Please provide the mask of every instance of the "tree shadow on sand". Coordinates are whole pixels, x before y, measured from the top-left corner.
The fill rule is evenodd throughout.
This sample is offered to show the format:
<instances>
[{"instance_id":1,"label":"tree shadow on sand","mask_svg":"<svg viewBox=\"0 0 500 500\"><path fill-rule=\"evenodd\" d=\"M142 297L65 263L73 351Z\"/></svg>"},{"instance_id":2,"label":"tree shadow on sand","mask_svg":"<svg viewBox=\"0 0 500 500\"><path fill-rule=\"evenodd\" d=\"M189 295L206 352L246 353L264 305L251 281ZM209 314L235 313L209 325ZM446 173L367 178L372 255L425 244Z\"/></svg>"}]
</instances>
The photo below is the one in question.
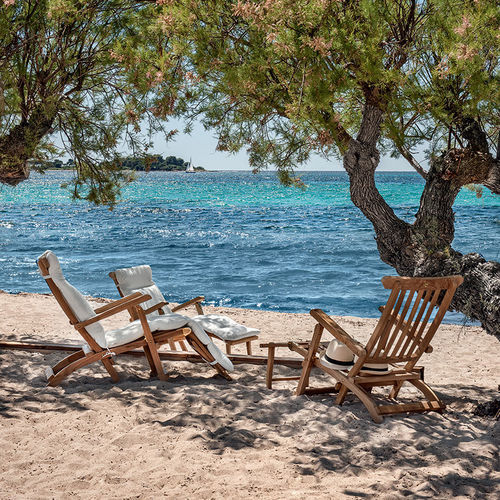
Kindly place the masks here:
<instances>
[{"instance_id":1,"label":"tree shadow on sand","mask_svg":"<svg viewBox=\"0 0 500 500\"><path fill-rule=\"evenodd\" d=\"M46 387L42 367L59 359L61 355L47 354L35 356L29 353L16 353L14 363L10 353L0 366L1 396L0 418L24 418L27 412L80 412L105 406L107 401L136 409L138 425L161 426L175 433L189 431L191 440L199 440L211 453L222 454L227 450L258 450L286 445L293 450L289 459L290 469L301 475L313 475L320 478L332 473L360 479L369 470L384 475L386 480L368 485L368 491L377 496L390 492L399 497L425 498L431 496L486 496L499 487L495 474L498 469L498 423L472 415L472 406L479 400L495 397L495 392L484 387L447 384L434 385L436 392L442 396L449 409L442 415L435 413L400 415L386 418L380 426L373 423L363 405L351 395L342 407L335 406L333 396L321 395L310 397L293 395L294 384L283 384L272 390L265 388L265 367L237 366L233 383L212 374L209 366L184 363L164 363L171 377L165 382L147 378L148 370L144 360L123 357L118 360L122 381L114 385L101 367L91 366L70 377L59 387ZM343 492L348 496L364 496L353 488ZM285 375L297 372L279 366L278 373Z\"/></svg>"}]
</instances>

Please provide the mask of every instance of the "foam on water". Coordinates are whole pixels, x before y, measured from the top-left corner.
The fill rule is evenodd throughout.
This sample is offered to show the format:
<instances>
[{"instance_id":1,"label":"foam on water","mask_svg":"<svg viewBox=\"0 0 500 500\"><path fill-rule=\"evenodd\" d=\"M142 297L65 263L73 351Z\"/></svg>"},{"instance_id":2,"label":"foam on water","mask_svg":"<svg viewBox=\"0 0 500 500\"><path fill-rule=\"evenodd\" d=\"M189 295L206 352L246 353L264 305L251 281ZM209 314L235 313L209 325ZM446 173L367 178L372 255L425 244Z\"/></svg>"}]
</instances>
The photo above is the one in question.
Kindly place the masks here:
<instances>
[{"instance_id":1,"label":"foam on water","mask_svg":"<svg viewBox=\"0 0 500 500\"><path fill-rule=\"evenodd\" d=\"M305 191L281 187L272 172L256 175L246 172L217 172L188 175L181 173L160 173L140 174L138 180L125 189L122 203L113 211L70 200L69 194L58 186L72 177L68 172L50 172L43 176L34 174L30 180L15 188L0 188L0 288L12 292L48 292L38 274L34 259L48 247L58 254L68 279L86 294L115 297L116 291L107 273L115 268L146 263L152 265L155 279L170 301L180 301L203 293L210 304L304 313L315 306L333 313L363 316L378 316L377 307L385 301L387 294L380 284L380 277L395 272L379 259L370 222L350 203L347 176L339 172L312 172L301 174L308 187ZM487 192L479 200L472 191L462 190L456 201L456 235L454 247L461 252L477 251L488 259L500 259L499 231L500 199ZM412 223L424 183L418 175L410 173L382 173L377 176L378 188L400 217ZM457 314L447 318L458 320Z\"/></svg>"}]
</instances>

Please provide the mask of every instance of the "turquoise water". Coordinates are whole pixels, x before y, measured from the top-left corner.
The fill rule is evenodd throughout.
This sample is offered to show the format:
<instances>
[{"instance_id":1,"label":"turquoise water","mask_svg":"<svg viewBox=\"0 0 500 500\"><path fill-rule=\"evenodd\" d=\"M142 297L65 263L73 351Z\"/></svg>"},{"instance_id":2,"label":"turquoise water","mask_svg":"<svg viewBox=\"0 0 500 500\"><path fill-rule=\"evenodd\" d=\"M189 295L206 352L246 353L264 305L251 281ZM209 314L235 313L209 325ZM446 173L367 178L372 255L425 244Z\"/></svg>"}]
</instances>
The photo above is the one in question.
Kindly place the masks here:
<instances>
[{"instance_id":1,"label":"turquoise water","mask_svg":"<svg viewBox=\"0 0 500 500\"><path fill-rule=\"evenodd\" d=\"M304 313L316 306L334 314L365 316L378 316L377 307L385 301L386 293L380 283L380 277L395 272L379 260L371 225L350 202L347 175L342 172L307 172L300 175L308 187L305 191L280 186L273 172L254 175L249 172L210 172L193 174L162 172L139 174L138 180L124 190L123 200L114 211L90 206L83 202L72 202L68 193L58 186L72 177L69 172L50 172L45 175L32 175L31 179L15 188L0 187L0 289L12 292L48 292L37 272L35 258L46 249L51 249L59 256L68 280L86 294L115 297L117 292L106 273L116 268L146 263L152 266L154 279L170 301L182 301L202 293L210 304ZM486 191L480 199L472 192L463 189L456 201L456 235L454 247L461 252L477 251L487 259L500 260L500 198ZM376 180L380 191L399 216L411 223L423 188L423 180L414 173L379 173ZM459 320L458 315L450 315L448 319Z\"/></svg>"}]
</instances>

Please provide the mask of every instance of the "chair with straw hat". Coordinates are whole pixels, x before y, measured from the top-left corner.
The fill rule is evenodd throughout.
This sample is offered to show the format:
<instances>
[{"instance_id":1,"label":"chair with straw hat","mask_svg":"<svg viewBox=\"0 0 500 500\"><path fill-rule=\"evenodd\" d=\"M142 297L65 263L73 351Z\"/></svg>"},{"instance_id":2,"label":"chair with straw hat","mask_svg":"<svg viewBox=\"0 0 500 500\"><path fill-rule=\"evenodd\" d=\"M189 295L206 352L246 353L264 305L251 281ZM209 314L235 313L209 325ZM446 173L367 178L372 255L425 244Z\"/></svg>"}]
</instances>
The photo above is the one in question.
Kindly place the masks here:
<instances>
[{"instance_id":1,"label":"chair with straw hat","mask_svg":"<svg viewBox=\"0 0 500 500\"><path fill-rule=\"evenodd\" d=\"M348 392L352 392L365 405L374 421L380 423L385 415L410 412L441 411L446 407L436 394L423 380L423 368L416 365L423 354L432 352L431 342L449 306L457 288L463 281L461 275L435 278L383 277L382 282L384 287L391 290L386 306L381 308L382 314L368 342L364 345L353 338L322 310L314 309L309 312L317 322L311 341L307 345L291 342L287 346L305 358L297 390L297 395L337 392L336 403L342 404ZM335 378L337 382L336 386L316 388L308 386L313 366ZM410 383L424 395L425 400L407 403L394 403L404 383ZM389 395L390 404L377 404L370 393L375 386L391 388ZM322 334L326 330L336 338L329 345L323 356L319 355Z\"/></svg>"}]
</instances>

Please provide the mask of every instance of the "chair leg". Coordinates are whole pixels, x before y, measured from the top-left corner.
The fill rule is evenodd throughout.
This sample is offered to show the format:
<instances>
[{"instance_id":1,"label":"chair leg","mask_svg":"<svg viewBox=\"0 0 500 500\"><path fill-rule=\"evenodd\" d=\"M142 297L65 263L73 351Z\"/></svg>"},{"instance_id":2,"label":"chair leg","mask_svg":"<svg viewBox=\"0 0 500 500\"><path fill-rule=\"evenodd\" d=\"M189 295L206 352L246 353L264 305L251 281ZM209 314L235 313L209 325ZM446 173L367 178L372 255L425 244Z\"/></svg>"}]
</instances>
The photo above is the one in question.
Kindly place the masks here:
<instances>
[{"instance_id":1,"label":"chair leg","mask_svg":"<svg viewBox=\"0 0 500 500\"><path fill-rule=\"evenodd\" d=\"M104 358L100 361L102 361L102 363L114 382L118 382L120 379L120 377L113 365L112 359L108 358Z\"/></svg>"},{"instance_id":2,"label":"chair leg","mask_svg":"<svg viewBox=\"0 0 500 500\"><path fill-rule=\"evenodd\" d=\"M149 346L145 345L143 348L146 357L149 365L151 369L150 376L153 377L157 376L157 373L153 358L150 351Z\"/></svg>"},{"instance_id":3,"label":"chair leg","mask_svg":"<svg viewBox=\"0 0 500 500\"><path fill-rule=\"evenodd\" d=\"M160 380L165 381L169 379L168 375L164 372L158 352L156 343L143 310L139 307L137 307L136 310L140 320L146 342L150 352L152 360L152 365L148 357L148 361L150 364L151 370L156 372L157 375Z\"/></svg>"},{"instance_id":4,"label":"chair leg","mask_svg":"<svg viewBox=\"0 0 500 500\"><path fill-rule=\"evenodd\" d=\"M402 387L404 382L402 381L398 382L395 382L393 388L392 388L390 393L389 396L390 399L396 399Z\"/></svg>"},{"instance_id":5,"label":"chair leg","mask_svg":"<svg viewBox=\"0 0 500 500\"><path fill-rule=\"evenodd\" d=\"M149 366L151 367L151 371L155 371L157 376L160 380L164 381L168 380L169 377L164 371L156 348L150 348L153 364Z\"/></svg>"},{"instance_id":6,"label":"chair leg","mask_svg":"<svg viewBox=\"0 0 500 500\"><path fill-rule=\"evenodd\" d=\"M343 384L342 385L340 389L336 398L336 404L338 405L342 405L344 401L348 391L349 390L347 386Z\"/></svg>"},{"instance_id":7,"label":"chair leg","mask_svg":"<svg viewBox=\"0 0 500 500\"><path fill-rule=\"evenodd\" d=\"M275 346L273 345L269 345L268 350L268 358L266 372L266 384L267 388L272 389L273 375L274 362L275 352Z\"/></svg>"},{"instance_id":8,"label":"chair leg","mask_svg":"<svg viewBox=\"0 0 500 500\"><path fill-rule=\"evenodd\" d=\"M252 355L252 348L251 341L247 341L246 344L247 349L247 353L248 355Z\"/></svg>"},{"instance_id":9,"label":"chair leg","mask_svg":"<svg viewBox=\"0 0 500 500\"><path fill-rule=\"evenodd\" d=\"M108 367L104 362L107 361L101 357L104 355L102 351L85 356L82 350L67 357L57 364L53 369L54 375L48 379L48 386L57 386L68 376L75 371L85 366L95 362L102 361L104 365L112 377L114 381L118 381L119 377L112 365L108 363ZM115 372L117 379L114 379L112 374L113 370ZM112 372L108 369L109 366Z\"/></svg>"},{"instance_id":10,"label":"chair leg","mask_svg":"<svg viewBox=\"0 0 500 500\"><path fill-rule=\"evenodd\" d=\"M424 394L428 401L433 401L438 403L441 409L445 409L445 405L440 399L437 395L426 383L421 380L410 380L411 383Z\"/></svg>"},{"instance_id":11,"label":"chair leg","mask_svg":"<svg viewBox=\"0 0 500 500\"><path fill-rule=\"evenodd\" d=\"M85 357L85 354L82 349L66 357L55 365L52 369L55 375L59 372L64 368L74 362L80 359Z\"/></svg>"},{"instance_id":12,"label":"chair leg","mask_svg":"<svg viewBox=\"0 0 500 500\"><path fill-rule=\"evenodd\" d=\"M230 355L232 352L232 345L228 343L226 343L226 353Z\"/></svg>"},{"instance_id":13,"label":"chair leg","mask_svg":"<svg viewBox=\"0 0 500 500\"><path fill-rule=\"evenodd\" d=\"M313 336L308 348L308 353L303 363L303 368L296 391L296 395L303 395L306 389L309 384L309 379L316 355L323 331L323 327L318 324L315 327Z\"/></svg>"}]
</instances>

